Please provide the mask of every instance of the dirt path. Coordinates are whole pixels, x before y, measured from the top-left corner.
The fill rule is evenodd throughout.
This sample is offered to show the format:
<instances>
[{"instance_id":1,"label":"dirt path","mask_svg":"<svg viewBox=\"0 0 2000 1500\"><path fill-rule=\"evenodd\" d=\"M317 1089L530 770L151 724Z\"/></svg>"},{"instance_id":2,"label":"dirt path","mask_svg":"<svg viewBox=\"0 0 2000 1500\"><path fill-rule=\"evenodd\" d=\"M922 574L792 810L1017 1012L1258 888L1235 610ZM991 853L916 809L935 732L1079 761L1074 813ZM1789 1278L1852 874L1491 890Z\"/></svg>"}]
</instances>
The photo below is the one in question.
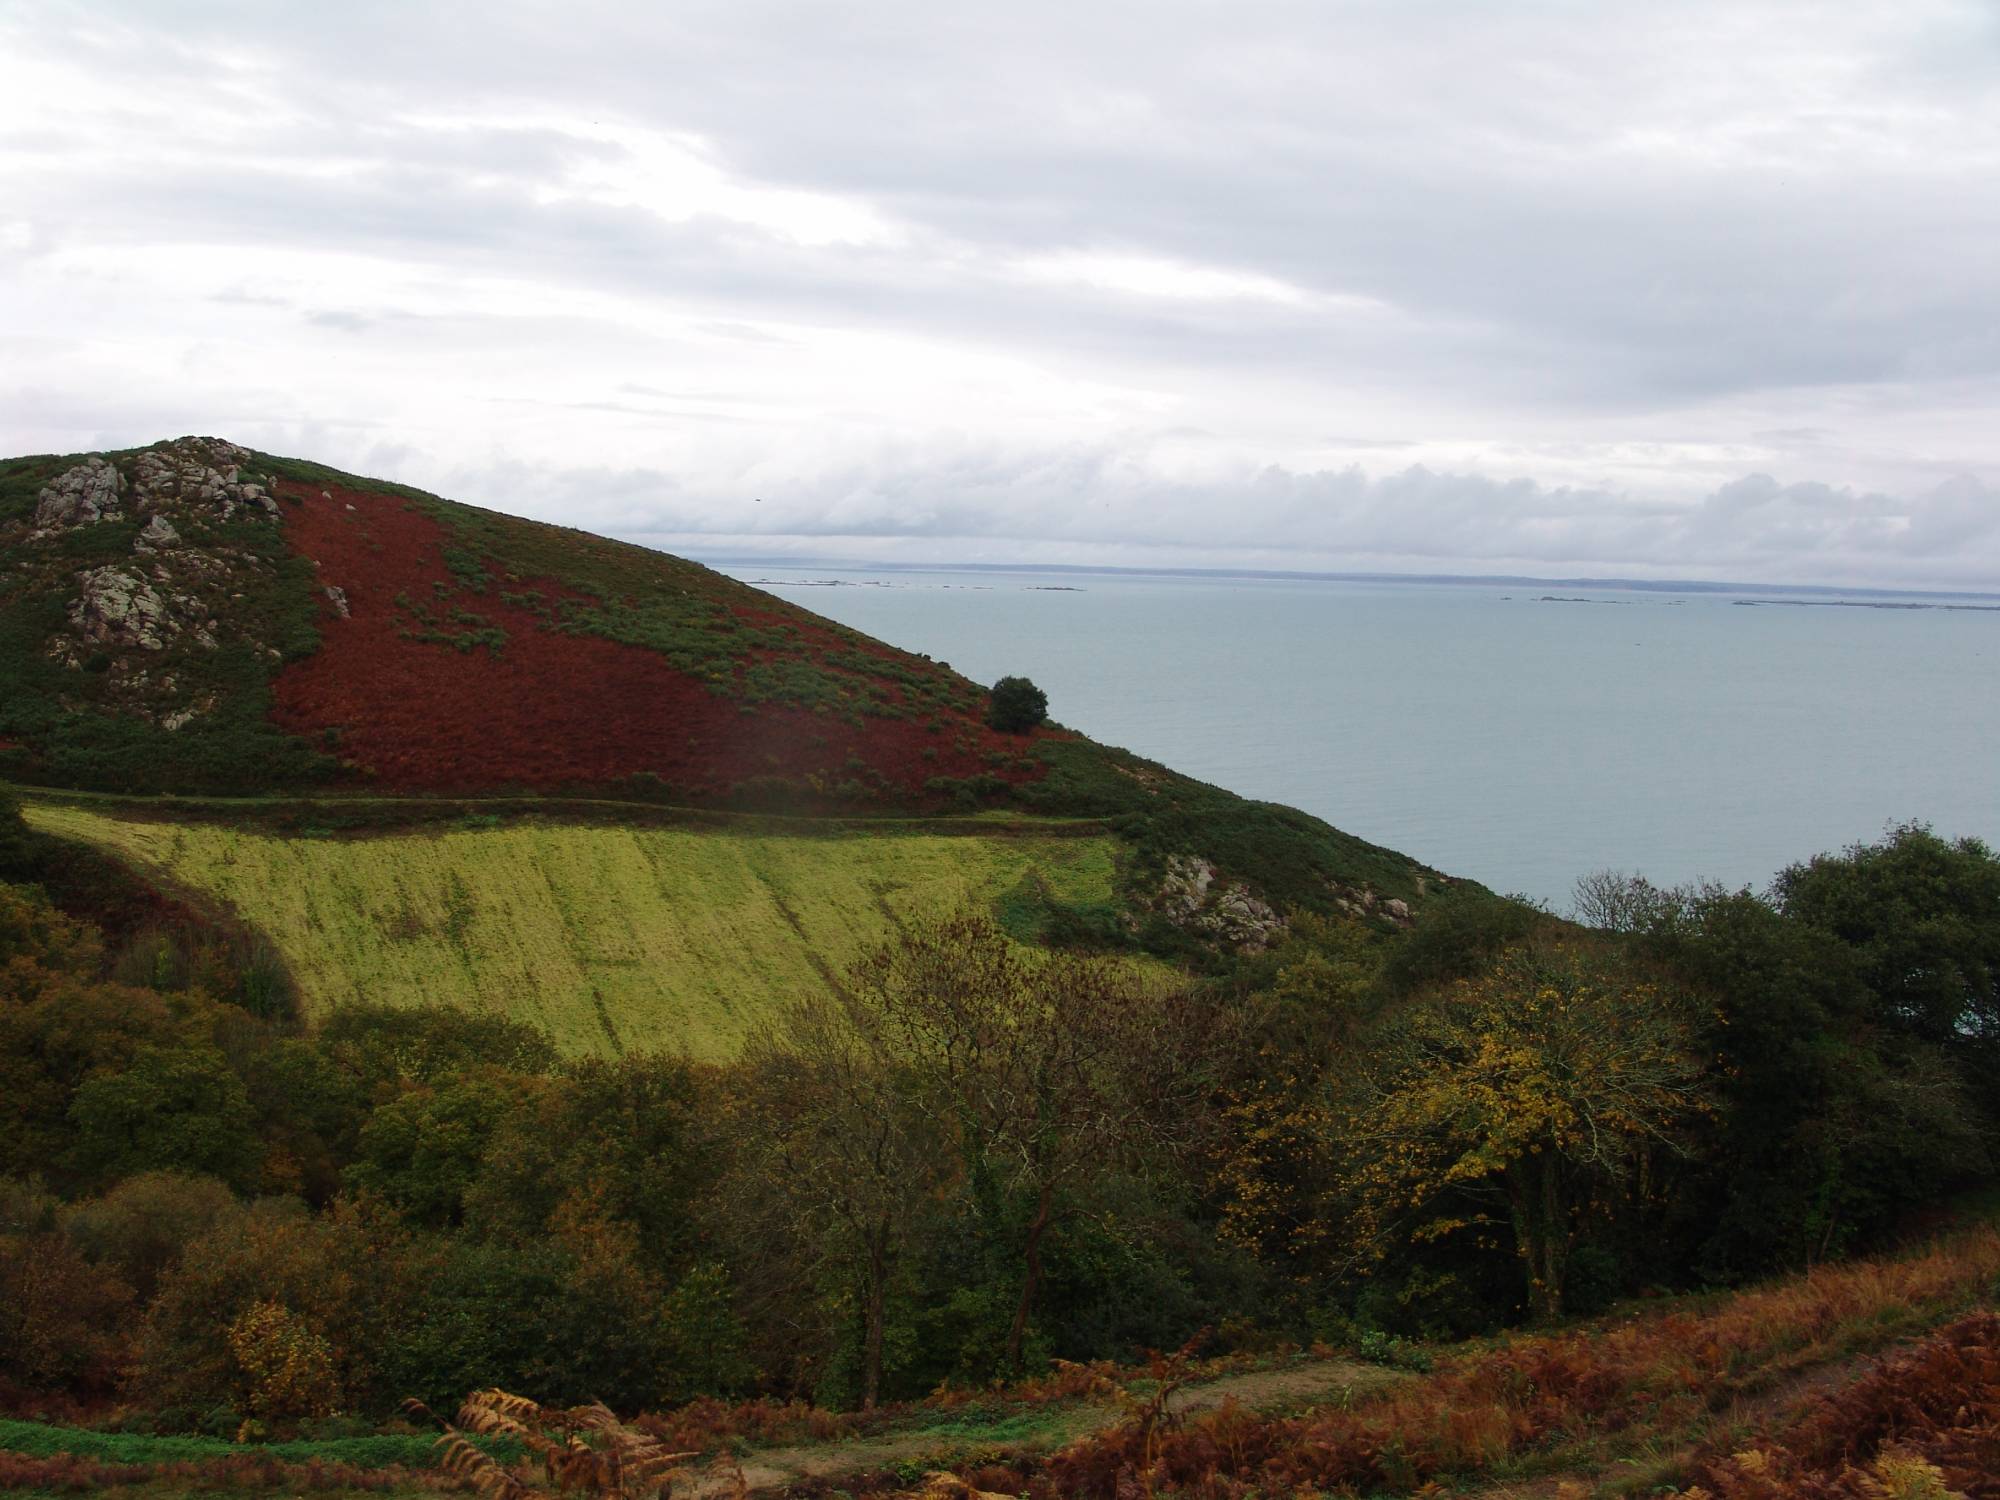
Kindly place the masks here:
<instances>
[{"instance_id":1,"label":"dirt path","mask_svg":"<svg viewBox=\"0 0 2000 1500\"><path fill-rule=\"evenodd\" d=\"M827 1444L758 1450L742 1458L744 1480L753 1494L776 1494L803 1480L830 1480L876 1473L906 1465L922 1468L941 1467L972 1452L999 1459L1052 1452L1074 1439L1117 1422L1124 1413L1115 1403L1095 1403L1064 1407L1026 1408L993 1424L988 1436L976 1425L957 1426L941 1415L936 1427ZM1286 1412L1380 1388L1402 1377L1384 1368L1340 1360L1323 1360L1240 1374L1188 1386L1170 1402L1175 1412L1207 1411L1231 1398L1256 1410ZM713 1477L695 1491L699 1496L726 1493L732 1486L725 1480Z\"/></svg>"}]
</instances>

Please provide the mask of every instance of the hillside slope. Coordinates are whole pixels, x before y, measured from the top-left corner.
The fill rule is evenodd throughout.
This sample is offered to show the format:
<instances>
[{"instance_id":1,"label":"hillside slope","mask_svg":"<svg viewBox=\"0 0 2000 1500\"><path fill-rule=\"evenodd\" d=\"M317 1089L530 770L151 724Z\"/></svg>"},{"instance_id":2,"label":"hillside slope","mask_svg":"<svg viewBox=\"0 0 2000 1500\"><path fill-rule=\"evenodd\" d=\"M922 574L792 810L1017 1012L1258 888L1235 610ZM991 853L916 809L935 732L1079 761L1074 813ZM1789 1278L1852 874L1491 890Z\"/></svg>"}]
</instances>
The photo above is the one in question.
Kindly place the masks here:
<instances>
[{"instance_id":1,"label":"hillside slope","mask_svg":"<svg viewBox=\"0 0 2000 1500\"><path fill-rule=\"evenodd\" d=\"M544 820L345 837L285 835L207 820L165 821L110 804L89 807L37 800L25 812L36 830L99 847L193 898L251 914L294 974L308 1022L349 1001L400 1006L444 1005L502 1014L545 1030L567 1054L608 1056L662 1050L717 1061L735 1056L752 1025L786 999L838 978L865 948L894 926L923 912L973 903L1011 914L1017 935L1032 938L1036 903L1103 909L1111 900L1117 843L1105 835L996 830L992 837L929 831L906 824L865 832L558 824Z\"/></svg>"},{"instance_id":2,"label":"hillside slope","mask_svg":"<svg viewBox=\"0 0 2000 1500\"><path fill-rule=\"evenodd\" d=\"M1104 820L1121 836L1120 895L1207 941L1256 942L1283 908L1414 904L1442 876L1291 809L1246 801L1054 726L1002 735L983 723L986 691L938 662L885 645L689 561L563 528L533 523L209 438L184 438L129 452L0 461L0 777L27 784L139 794L603 797L683 806L847 815L969 813L985 808Z\"/></svg>"}]
</instances>

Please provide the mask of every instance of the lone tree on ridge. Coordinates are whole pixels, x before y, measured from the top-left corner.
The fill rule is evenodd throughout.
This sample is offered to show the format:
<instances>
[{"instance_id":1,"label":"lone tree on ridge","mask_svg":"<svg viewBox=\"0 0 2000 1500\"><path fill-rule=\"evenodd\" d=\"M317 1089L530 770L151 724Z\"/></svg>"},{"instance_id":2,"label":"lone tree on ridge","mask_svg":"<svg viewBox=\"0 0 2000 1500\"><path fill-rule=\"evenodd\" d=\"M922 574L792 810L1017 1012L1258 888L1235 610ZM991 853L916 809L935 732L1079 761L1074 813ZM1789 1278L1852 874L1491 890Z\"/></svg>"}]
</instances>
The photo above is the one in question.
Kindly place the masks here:
<instances>
[{"instance_id":1,"label":"lone tree on ridge","mask_svg":"<svg viewBox=\"0 0 2000 1500\"><path fill-rule=\"evenodd\" d=\"M1046 693L1025 676L1007 676L998 680L991 690L987 721L992 728L1006 733L1025 733L1046 721L1048 706Z\"/></svg>"}]
</instances>

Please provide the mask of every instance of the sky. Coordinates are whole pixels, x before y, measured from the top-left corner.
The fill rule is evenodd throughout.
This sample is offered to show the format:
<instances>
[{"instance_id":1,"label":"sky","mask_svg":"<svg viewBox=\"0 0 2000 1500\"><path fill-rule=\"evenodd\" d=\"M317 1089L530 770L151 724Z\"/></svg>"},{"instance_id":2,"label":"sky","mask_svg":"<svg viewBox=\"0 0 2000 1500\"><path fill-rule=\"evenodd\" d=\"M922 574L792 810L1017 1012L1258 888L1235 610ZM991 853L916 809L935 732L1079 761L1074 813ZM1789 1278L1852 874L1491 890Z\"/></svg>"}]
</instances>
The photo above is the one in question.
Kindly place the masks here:
<instances>
[{"instance_id":1,"label":"sky","mask_svg":"<svg viewBox=\"0 0 2000 1500\"><path fill-rule=\"evenodd\" d=\"M1609 575L2000 590L2000 7L1991 0L1675 0L909 0L422 4L422 0L0 0L0 453L87 451L201 432L699 556Z\"/></svg>"}]
</instances>

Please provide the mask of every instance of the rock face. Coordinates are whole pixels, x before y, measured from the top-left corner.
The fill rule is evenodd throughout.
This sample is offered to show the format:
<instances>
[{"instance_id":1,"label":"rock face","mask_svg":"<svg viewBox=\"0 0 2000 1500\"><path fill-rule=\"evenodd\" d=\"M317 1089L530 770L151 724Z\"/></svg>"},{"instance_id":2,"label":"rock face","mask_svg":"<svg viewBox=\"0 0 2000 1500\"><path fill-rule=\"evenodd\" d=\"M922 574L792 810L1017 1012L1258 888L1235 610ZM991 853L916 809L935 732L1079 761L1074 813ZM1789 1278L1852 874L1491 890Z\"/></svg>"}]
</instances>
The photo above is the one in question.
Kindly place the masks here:
<instances>
[{"instance_id":1,"label":"rock face","mask_svg":"<svg viewBox=\"0 0 2000 1500\"><path fill-rule=\"evenodd\" d=\"M163 515L155 514L142 530L134 546L135 553L148 555L176 545L180 542L180 534Z\"/></svg>"},{"instance_id":2,"label":"rock face","mask_svg":"<svg viewBox=\"0 0 2000 1500\"><path fill-rule=\"evenodd\" d=\"M149 583L113 564L80 573L81 595L69 605L70 628L77 640L90 646L112 649L131 647L155 652L163 650L176 628L165 599Z\"/></svg>"},{"instance_id":3,"label":"rock face","mask_svg":"<svg viewBox=\"0 0 2000 1500\"><path fill-rule=\"evenodd\" d=\"M53 534L118 516L121 497L127 486L124 476L101 457L94 457L58 476L39 491L33 524L38 535Z\"/></svg>"},{"instance_id":4,"label":"rock face","mask_svg":"<svg viewBox=\"0 0 2000 1500\"><path fill-rule=\"evenodd\" d=\"M1168 857L1166 877L1151 906L1176 926L1214 939L1242 952L1261 952L1285 933L1287 924L1284 918L1240 881L1218 884L1215 866L1196 855L1179 854Z\"/></svg>"}]
</instances>

